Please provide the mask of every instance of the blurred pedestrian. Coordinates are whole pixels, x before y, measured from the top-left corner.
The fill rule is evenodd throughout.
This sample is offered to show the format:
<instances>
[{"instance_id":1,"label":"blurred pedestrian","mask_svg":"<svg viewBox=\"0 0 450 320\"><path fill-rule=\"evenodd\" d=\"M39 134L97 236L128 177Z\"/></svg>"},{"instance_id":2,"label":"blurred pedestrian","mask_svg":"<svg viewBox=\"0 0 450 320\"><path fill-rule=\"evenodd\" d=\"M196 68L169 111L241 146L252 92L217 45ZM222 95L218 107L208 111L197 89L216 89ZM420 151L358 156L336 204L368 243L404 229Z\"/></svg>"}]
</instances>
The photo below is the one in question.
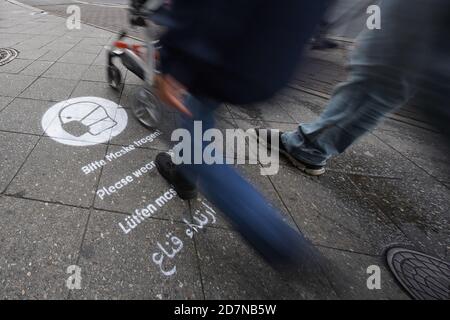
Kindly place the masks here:
<instances>
[{"instance_id":1,"label":"blurred pedestrian","mask_svg":"<svg viewBox=\"0 0 450 320\"><path fill-rule=\"evenodd\" d=\"M433 123L449 137L450 109L450 44L447 40L450 30L450 0L412 0L408 1L398 0L385 0L380 3L381 13L381 30L366 30L358 38L356 48L350 63L350 73L348 81L336 88L325 110L316 121L299 125L296 131L279 133L279 150L298 168L310 175L320 175L324 173L326 164L330 158L343 152L359 138L374 128L388 113L392 112L406 103L418 92L428 98L422 104L423 111L428 114Z\"/></svg>"},{"instance_id":2,"label":"blurred pedestrian","mask_svg":"<svg viewBox=\"0 0 450 320\"><path fill-rule=\"evenodd\" d=\"M170 17L173 23L161 40L162 48L161 55L162 75L157 78L158 94L163 101L181 111L180 126L194 135L194 121L201 121L203 132L214 127L214 111L221 103L246 104L267 100L287 84L296 69L304 46L310 39L324 11L324 0L288 0L281 2L261 0L208 0L188 1L176 0L171 3ZM160 153L155 160L160 173L175 189L182 199L192 199L197 195L197 186L205 197L227 216L246 240L270 262L276 266L313 265L317 254L303 235L289 226L284 220L279 210L275 209L265 198L230 165L220 164L189 164L175 165L169 153ZM196 144L192 138L191 150L198 148L202 149L206 146ZM133 7L140 7L144 1L134 0Z\"/></svg>"}]
</instances>

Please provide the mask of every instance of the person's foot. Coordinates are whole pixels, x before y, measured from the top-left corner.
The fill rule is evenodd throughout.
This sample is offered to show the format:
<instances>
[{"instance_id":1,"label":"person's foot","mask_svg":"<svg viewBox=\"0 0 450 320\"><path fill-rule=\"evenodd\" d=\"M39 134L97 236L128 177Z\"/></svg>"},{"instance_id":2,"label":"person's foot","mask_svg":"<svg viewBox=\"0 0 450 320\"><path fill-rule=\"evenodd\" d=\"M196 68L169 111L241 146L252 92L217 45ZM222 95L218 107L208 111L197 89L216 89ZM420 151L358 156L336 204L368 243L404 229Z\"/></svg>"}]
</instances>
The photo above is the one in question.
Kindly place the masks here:
<instances>
[{"instance_id":1,"label":"person's foot","mask_svg":"<svg viewBox=\"0 0 450 320\"><path fill-rule=\"evenodd\" d=\"M186 200L194 199L197 195L197 190L196 186L187 179L177 170L177 166L172 161L171 154L164 152L160 152L156 157L155 162L157 170L166 181L171 184L181 199Z\"/></svg>"},{"instance_id":2,"label":"person's foot","mask_svg":"<svg viewBox=\"0 0 450 320\"><path fill-rule=\"evenodd\" d=\"M338 44L335 42L324 38L321 38L317 39L313 39L311 48L314 50L321 50L332 49L338 47Z\"/></svg>"},{"instance_id":3,"label":"person's foot","mask_svg":"<svg viewBox=\"0 0 450 320\"><path fill-rule=\"evenodd\" d=\"M325 167L316 165L309 164L298 159L297 159L288 152L283 143L281 137L283 133L282 131L279 131L278 140L278 149L279 153L283 155L296 167L300 170L309 175L313 176L317 176L321 175L325 173ZM258 139L258 143L261 143L265 145L269 148L271 147L271 139L272 135L270 129L266 129L256 128L255 131ZM259 140L260 130L267 130L267 140L263 139Z\"/></svg>"}]
</instances>

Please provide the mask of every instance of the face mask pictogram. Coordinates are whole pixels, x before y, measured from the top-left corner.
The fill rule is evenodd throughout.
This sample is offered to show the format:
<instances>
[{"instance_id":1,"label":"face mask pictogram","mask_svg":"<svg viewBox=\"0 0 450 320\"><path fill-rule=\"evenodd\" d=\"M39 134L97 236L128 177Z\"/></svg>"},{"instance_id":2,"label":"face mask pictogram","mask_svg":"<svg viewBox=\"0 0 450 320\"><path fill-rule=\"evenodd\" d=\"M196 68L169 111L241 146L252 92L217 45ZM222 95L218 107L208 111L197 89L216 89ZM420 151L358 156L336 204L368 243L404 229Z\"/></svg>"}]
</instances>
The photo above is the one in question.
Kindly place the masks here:
<instances>
[{"instance_id":1,"label":"face mask pictogram","mask_svg":"<svg viewBox=\"0 0 450 320\"><path fill-rule=\"evenodd\" d=\"M59 119L64 130L73 136L78 137L89 134L96 136L114 127L118 124L108 113L103 106L96 103L85 101L87 102L80 102L68 105L61 110L59 114Z\"/></svg>"},{"instance_id":2,"label":"face mask pictogram","mask_svg":"<svg viewBox=\"0 0 450 320\"><path fill-rule=\"evenodd\" d=\"M51 107L44 115L42 122L42 126L47 136L60 143L76 146L88 146L107 142L112 138L120 134L126 127L128 120L126 111L119 105L111 101L102 98L94 97L82 97L63 101Z\"/></svg>"}]
</instances>

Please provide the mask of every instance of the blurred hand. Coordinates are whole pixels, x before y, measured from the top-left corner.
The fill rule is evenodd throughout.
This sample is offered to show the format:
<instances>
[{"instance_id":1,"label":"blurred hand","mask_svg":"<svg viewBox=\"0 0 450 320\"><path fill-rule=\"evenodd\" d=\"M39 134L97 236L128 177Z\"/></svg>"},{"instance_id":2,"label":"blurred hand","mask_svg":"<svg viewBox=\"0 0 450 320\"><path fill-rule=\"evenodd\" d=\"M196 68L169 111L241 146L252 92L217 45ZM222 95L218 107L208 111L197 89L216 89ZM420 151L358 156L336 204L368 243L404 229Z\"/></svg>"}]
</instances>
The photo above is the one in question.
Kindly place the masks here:
<instances>
[{"instance_id":1,"label":"blurred hand","mask_svg":"<svg viewBox=\"0 0 450 320\"><path fill-rule=\"evenodd\" d=\"M169 75L161 75L157 74L155 77L155 83L156 93L159 99L168 106L176 108L179 111L191 117L192 117L192 114L186 107L183 103L183 97L188 93L185 87L172 77Z\"/></svg>"}]
</instances>

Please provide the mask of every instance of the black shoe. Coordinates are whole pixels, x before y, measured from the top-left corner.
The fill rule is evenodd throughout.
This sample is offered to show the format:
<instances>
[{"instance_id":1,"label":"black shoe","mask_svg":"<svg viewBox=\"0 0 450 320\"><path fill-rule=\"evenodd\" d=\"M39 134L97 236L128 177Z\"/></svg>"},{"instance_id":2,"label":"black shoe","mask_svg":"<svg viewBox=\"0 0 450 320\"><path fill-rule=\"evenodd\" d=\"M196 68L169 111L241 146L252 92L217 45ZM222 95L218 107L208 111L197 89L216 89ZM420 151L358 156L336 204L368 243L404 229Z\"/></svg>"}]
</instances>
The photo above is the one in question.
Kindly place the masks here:
<instances>
[{"instance_id":1,"label":"black shoe","mask_svg":"<svg viewBox=\"0 0 450 320\"><path fill-rule=\"evenodd\" d=\"M311 48L314 50L320 50L333 49L339 46L338 45L336 42L323 38L319 39L313 39Z\"/></svg>"},{"instance_id":2,"label":"black shoe","mask_svg":"<svg viewBox=\"0 0 450 320\"><path fill-rule=\"evenodd\" d=\"M160 152L156 157L155 163L158 171L165 180L172 185L180 198L184 200L190 200L196 198L197 194L197 190L196 186L187 179L181 175L177 167L172 161L171 155L165 152Z\"/></svg>"},{"instance_id":3,"label":"black shoe","mask_svg":"<svg viewBox=\"0 0 450 320\"><path fill-rule=\"evenodd\" d=\"M280 136L284 133L281 131L279 131L278 140L278 149L279 153L283 155L288 159L289 159L292 164L300 170L309 175L314 176L319 176L325 173L325 167L316 165L309 164L293 157L287 150L284 145ZM272 147L271 146L271 139L272 135L270 129L266 129L256 128L255 131L258 139L258 143L262 143L264 145L268 148ZM259 139L261 129L267 131L267 140L263 139Z\"/></svg>"}]
</instances>

